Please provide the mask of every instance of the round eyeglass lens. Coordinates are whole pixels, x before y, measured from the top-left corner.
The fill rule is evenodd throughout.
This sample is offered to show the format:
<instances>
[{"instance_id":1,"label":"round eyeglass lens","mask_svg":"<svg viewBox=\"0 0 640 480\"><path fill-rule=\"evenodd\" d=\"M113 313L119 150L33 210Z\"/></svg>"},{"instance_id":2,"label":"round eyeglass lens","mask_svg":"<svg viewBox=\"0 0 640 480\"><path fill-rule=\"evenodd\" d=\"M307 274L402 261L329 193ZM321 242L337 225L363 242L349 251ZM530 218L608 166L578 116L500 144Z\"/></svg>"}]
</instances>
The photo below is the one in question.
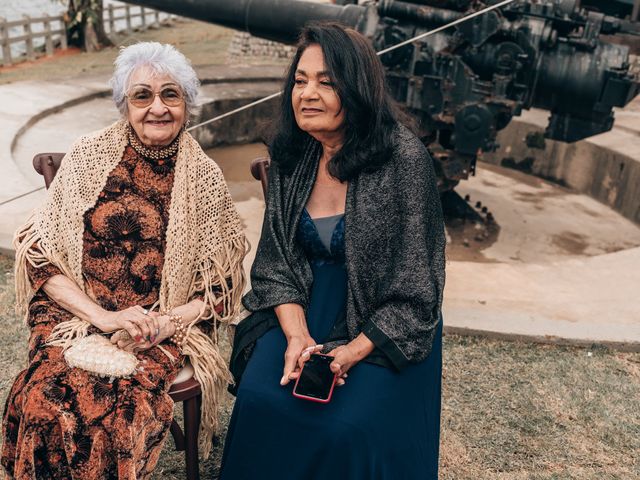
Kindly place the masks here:
<instances>
[{"instance_id":1,"label":"round eyeglass lens","mask_svg":"<svg viewBox=\"0 0 640 480\"><path fill-rule=\"evenodd\" d=\"M150 89L143 87L136 87L127 96L131 104L139 108L147 107L152 104L156 95L160 97L161 101L166 105L170 107L180 106L183 102L183 96L181 91L174 87L165 87L160 92L156 93Z\"/></svg>"}]
</instances>

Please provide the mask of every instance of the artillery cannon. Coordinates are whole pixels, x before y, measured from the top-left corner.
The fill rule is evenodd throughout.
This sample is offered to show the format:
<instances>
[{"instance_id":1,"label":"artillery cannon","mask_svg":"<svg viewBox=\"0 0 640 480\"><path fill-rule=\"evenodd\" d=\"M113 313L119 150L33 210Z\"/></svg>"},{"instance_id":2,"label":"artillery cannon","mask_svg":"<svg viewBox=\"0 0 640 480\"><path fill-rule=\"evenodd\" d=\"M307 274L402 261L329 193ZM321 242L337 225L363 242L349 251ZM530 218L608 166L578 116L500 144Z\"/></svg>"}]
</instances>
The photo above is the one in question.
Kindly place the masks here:
<instances>
[{"instance_id":1,"label":"artillery cannon","mask_svg":"<svg viewBox=\"0 0 640 480\"><path fill-rule=\"evenodd\" d=\"M636 33L637 24L579 8L576 0L518 1L381 56L392 95L418 119L420 137L433 154L441 192L447 191L474 172L477 156L496 149L496 134L523 110L534 107L549 110L550 116L545 137L571 143L610 130L614 121L613 107L623 107L638 94L640 87L638 75L630 72L628 47L600 41L600 34ZM301 28L310 21L332 20L353 27L369 38L375 49L379 51L459 18L486 5L499 3L495 0L390 0L370 1L360 5L344 0L341 5L291 0L128 0L132 3L249 32L255 36L290 44L295 42Z\"/></svg>"}]
</instances>

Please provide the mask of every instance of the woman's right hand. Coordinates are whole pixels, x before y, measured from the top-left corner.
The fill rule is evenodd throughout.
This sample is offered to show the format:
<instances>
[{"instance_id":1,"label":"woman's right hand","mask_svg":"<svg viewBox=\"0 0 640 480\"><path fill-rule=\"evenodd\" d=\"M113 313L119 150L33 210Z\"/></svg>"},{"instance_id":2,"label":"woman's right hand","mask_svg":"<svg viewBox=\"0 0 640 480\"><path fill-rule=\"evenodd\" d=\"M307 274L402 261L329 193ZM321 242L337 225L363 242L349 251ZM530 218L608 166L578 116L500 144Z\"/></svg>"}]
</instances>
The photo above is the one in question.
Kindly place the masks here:
<instances>
[{"instance_id":1,"label":"woman's right hand","mask_svg":"<svg viewBox=\"0 0 640 480\"><path fill-rule=\"evenodd\" d=\"M274 311L277 317L283 332L287 340L287 346L284 357L284 363L283 376L280 382L282 386L287 385L289 381L298 378L300 368L298 362L305 349L316 346L316 342L311 336L307 327L305 312L301 305L293 303L285 303L274 307Z\"/></svg>"},{"instance_id":2,"label":"woman's right hand","mask_svg":"<svg viewBox=\"0 0 640 480\"><path fill-rule=\"evenodd\" d=\"M97 318L92 323L105 333L110 333L119 330L124 330L128 332L132 339L138 342L145 340L153 342L159 330L159 327L157 318L158 314L154 312L147 312L142 306L133 306L123 310L117 311L106 311Z\"/></svg>"},{"instance_id":3,"label":"woman's right hand","mask_svg":"<svg viewBox=\"0 0 640 480\"><path fill-rule=\"evenodd\" d=\"M294 380L298 377L301 367L299 363L301 356L307 352L314 353L322 349L322 345L317 345L314 339L307 335L297 335L288 338L288 343L284 358L284 365L283 376L280 383L283 386L288 384L290 380Z\"/></svg>"}]
</instances>

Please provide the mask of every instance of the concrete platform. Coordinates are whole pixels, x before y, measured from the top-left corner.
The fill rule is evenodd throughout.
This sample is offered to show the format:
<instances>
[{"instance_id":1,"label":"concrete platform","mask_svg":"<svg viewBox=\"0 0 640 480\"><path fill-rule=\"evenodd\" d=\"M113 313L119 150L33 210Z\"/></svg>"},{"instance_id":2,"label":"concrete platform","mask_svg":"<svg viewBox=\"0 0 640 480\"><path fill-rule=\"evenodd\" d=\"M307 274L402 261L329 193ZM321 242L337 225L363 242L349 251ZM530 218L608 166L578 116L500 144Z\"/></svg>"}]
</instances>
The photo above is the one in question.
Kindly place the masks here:
<instances>
[{"instance_id":1,"label":"concrete platform","mask_svg":"<svg viewBox=\"0 0 640 480\"><path fill-rule=\"evenodd\" d=\"M545 342L589 345L595 343L636 350L640 349L640 305L636 302L640 283L640 227L601 203L587 196L518 172L480 163L477 176L459 186L459 193L471 195L472 203L478 200L489 207L501 227L497 241L485 247L480 246L481 260L475 262L453 259L448 264L445 298L445 320L454 332L477 332L500 337L513 337Z\"/></svg>"},{"instance_id":2,"label":"concrete platform","mask_svg":"<svg viewBox=\"0 0 640 480\"><path fill-rule=\"evenodd\" d=\"M640 308L636 302L640 276L640 231L625 200L623 208L616 208L617 197L609 193L612 202L604 201L587 188L579 188L566 181L575 191L557 190L533 177L519 178L491 165L481 166L477 177L461 185L460 190L490 207L501 229L495 242L477 247L478 256L470 260L457 255L449 256L445 297L445 330L450 331L549 342L612 345L620 348L640 350ZM41 179L31 171L31 156L38 151L64 151L77 136L107 125L118 116L107 97L106 78L88 78L56 84L29 82L0 86L0 202L41 185ZM207 101L232 97L242 99L276 90L281 67L241 69L224 67L200 72ZM256 155L257 149L248 146L249 150L217 151L216 157L222 165L251 241L255 246L260 230L263 204L259 185L245 177L246 163ZM589 151L593 148L604 148L612 162L620 155L630 160L640 158L640 122L634 121L640 100L620 114L620 127L611 132L566 148L576 149L592 166L601 164ZM42 191L0 207L0 249L10 252L10 239L14 230L43 198ZM528 112L507 128L514 128L513 138L546 120L545 112ZM208 133L200 139L209 147L226 132ZM262 76L274 81L260 85L250 80ZM639 184L628 181L628 188L640 192Z\"/></svg>"}]
</instances>

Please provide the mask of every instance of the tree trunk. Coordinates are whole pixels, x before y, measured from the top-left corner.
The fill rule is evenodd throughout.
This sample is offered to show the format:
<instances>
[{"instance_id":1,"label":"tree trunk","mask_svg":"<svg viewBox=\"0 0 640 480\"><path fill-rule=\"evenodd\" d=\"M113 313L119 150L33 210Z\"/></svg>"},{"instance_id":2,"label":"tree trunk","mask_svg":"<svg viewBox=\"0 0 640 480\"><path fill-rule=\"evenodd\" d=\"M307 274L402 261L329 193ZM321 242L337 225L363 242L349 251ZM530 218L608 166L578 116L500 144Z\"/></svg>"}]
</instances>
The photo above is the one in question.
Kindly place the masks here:
<instances>
[{"instance_id":1,"label":"tree trunk","mask_svg":"<svg viewBox=\"0 0 640 480\"><path fill-rule=\"evenodd\" d=\"M113 45L105 32L103 18L103 0L69 0L68 10L66 15L68 24L68 43L79 47L89 52L99 50L104 47Z\"/></svg>"},{"instance_id":2,"label":"tree trunk","mask_svg":"<svg viewBox=\"0 0 640 480\"><path fill-rule=\"evenodd\" d=\"M95 16L88 17L88 19L96 19L93 21L87 21L85 28L85 51L95 51L108 46L112 46L113 44L106 34L104 27L103 12L103 0L94 1L95 6L94 11ZM90 38L91 42L87 42Z\"/></svg>"}]
</instances>

